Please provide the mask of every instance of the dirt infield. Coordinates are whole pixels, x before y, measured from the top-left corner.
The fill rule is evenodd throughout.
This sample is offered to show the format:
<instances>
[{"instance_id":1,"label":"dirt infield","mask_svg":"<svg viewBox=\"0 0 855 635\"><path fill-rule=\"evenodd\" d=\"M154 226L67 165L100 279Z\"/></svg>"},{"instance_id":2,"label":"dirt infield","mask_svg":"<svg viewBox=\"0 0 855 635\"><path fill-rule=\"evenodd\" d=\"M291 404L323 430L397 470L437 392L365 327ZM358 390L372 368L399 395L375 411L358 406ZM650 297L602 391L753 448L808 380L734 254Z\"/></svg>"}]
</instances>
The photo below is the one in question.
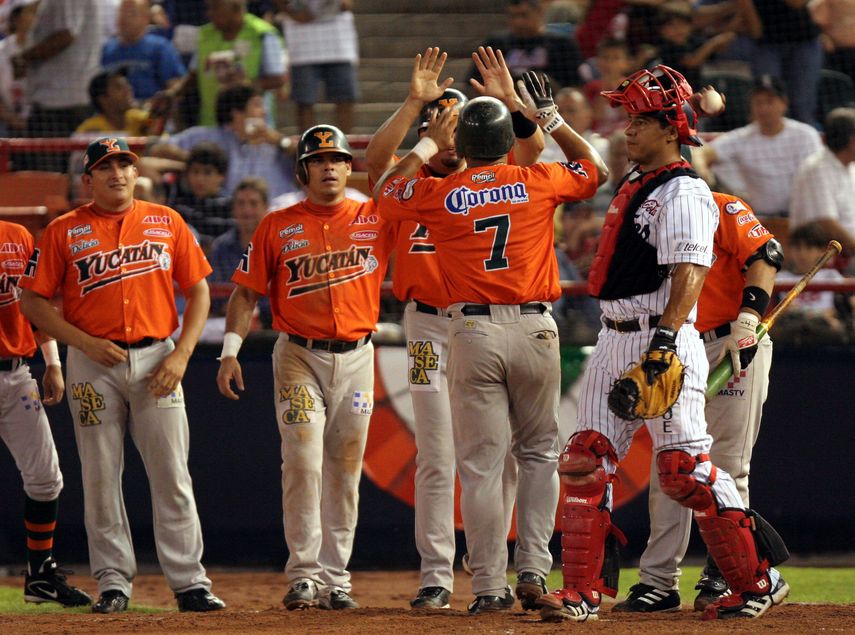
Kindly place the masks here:
<instances>
[{"instance_id":1,"label":"dirt infield","mask_svg":"<svg viewBox=\"0 0 855 635\"><path fill-rule=\"evenodd\" d=\"M136 634L199 633L309 633L326 635L368 633L381 635L469 633L473 634L502 633L564 633L568 628L584 629L591 633L607 632L611 635L647 633L758 633L855 632L855 606L783 604L758 621L701 622L691 610L659 615L613 614L604 606L599 620L582 625L570 624L559 625L541 623L537 615L523 612L518 608L505 614L471 617L465 611L469 599L468 579L463 579L449 611L417 612L409 610L407 602L418 585L416 572L358 572L353 575L353 596L365 608L346 612L332 612L317 610L289 612L279 603L286 590L283 575L274 573L233 573L215 571L211 572L215 592L227 602L228 610L210 614L181 614L174 610L154 614L128 613L115 616L101 616L63 612L31 615L0 615L0 633L61 634L128 632ZM161 575L140 575L135 584L132 604L174 609L175 602ZM73 576L72 581L94 595L95 589L92 578ZM21 578L0 578L0 585L20 586Z\"/></svg>"}]
</instances>

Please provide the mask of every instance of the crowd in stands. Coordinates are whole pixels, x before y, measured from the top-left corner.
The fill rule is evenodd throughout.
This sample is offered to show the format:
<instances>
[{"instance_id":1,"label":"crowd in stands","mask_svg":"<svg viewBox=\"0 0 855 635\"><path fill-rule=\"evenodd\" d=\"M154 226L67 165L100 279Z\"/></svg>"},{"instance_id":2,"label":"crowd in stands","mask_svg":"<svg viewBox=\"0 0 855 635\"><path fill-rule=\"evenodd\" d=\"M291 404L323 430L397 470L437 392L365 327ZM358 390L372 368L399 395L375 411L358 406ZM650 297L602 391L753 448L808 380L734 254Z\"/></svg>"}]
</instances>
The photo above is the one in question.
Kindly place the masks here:
<instances>
[{"instance_id":1,"label":"crowd in stands","mask_svg":"<svg viewBox=\"0 0 855 635\"><path fill-rule=\"evenodd\" d=\"M149 139L140 167L147 188L139 195L172 205L188 220L211 257L222 264L246 245L258 211L297 201L303 194L294 177L293 137L280 132L289 125L302 130L317 122L315 105L322 99L335 104L333 124L351 133L359 97L356 0L1 0L0 9L0 137L92 137L108 132ZM832 238L842 242L845 256L835 264L842 276L855 273L855 118L855 3L841 0L505 0L506 28L474 42L500 49L514 75L534 68L549 75L562 116L608 160L612 178L591 201L556 210L556 236L562 269L570 279L585 280L612 191L626 171L623 110L610 107L600 95L635 70L661 63L679 69L696 89L711 83L728 96L728 130L714 119L701 119L706 146L691 153L694 166L713 187L746 198L762 221L785 245L788 266L798 275L805 252ZM11 168L80 173L79 155L15 154ZM823 298L821 316L831 306L842 332L852 334L852 304ZM596 328L596 316L582 300L567 301L565 316ZM277 121L284 99L295 102L296 121ZM558 160L562 153L548 140L541 161ZM73 190L71 201L83 199L86 193ZM213 276L226 281L226 265ZM473 65L468 78L479 79Z\"/></svg>"}]
</instances>

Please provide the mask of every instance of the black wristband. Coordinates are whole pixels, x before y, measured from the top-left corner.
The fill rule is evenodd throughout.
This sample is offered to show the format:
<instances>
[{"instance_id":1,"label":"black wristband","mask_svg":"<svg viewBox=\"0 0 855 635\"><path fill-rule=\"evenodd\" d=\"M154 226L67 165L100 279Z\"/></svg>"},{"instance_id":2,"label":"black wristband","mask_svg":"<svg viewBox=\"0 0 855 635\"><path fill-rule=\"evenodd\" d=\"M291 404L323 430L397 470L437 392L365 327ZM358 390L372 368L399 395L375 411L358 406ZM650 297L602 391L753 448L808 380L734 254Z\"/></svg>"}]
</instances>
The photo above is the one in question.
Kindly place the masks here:
<instances>
[{"instance_id":1,"label":"black wristband","mask_svg":"<svg viewBox=\"0 0 855 635\"><path fill-rule=\"evenodd\" d=\"M741 307L749 308L757 312L758 316L763 316L770 302L770 295L764 290L755 286L744 287Z\"/></svg>"},{"instance_id":2,"label":"black wristband","mask_svg":"<svg viewBox=\"0 0 855 635\"><path fill-rule=\"evenodd\" d=\"M516 111L511 113L514 136L519 139L526 139L534 135L537 129L537 124L529 119L521 112Z\"/></svg>"},{"instance_id":3,"label":"black wristband","mask_svg":"<svg viewBox=\"0 0 855 635\"><path fill-rule=\"evenodd\" d=\"M647 351L662 350L670 350L676 352L677 348L676 343L676 338L677 334L675 330L665 326L658 326L654 332Z\"/></svg>"}]
</instances>

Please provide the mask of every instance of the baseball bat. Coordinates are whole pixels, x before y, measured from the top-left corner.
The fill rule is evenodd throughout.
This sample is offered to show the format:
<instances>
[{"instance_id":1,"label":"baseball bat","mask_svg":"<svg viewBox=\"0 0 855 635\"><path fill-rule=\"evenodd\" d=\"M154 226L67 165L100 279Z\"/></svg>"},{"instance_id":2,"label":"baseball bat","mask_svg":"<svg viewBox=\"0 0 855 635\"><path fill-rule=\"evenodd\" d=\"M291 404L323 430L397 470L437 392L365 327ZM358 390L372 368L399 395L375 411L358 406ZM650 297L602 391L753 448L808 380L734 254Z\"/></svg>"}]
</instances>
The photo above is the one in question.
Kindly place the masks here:
<instances>
[{"instance_id":1,"label":"baseball bat","mask_svg":"<svg viewBox=\"0 0 855 635\"><path fill-rule=\"evenodd\" d=\"M809 283L820 269L832 258L838 255L842 250L841 244L835 240L831 240L826 249L813 266L801 279L760 323L757 328L758 341L763 338L772 327L778 318ZM716 395L725 383L733 375L733 366L730 354L726 354L716 367L709 375L705 392L705 396L708 401Z\"/></svg>"}]
</instances>

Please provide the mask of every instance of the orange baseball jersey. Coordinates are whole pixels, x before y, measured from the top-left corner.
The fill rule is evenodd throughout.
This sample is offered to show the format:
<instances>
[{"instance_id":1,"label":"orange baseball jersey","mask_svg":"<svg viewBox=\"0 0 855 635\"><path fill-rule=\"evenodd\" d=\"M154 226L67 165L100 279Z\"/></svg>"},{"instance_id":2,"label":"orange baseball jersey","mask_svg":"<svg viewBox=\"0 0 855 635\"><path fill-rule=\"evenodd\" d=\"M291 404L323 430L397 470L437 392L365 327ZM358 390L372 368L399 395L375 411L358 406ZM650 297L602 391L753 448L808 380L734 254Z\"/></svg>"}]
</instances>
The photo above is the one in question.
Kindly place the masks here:
<instances>
[{"instance_id":1,"label":"orange baseball jersey","mask_svg":"<svg viewBox=\"0 0 855 635\"><path fill-rule=\"evenodd\" d=\"M732 321L739 315L745 278L742 268L747 259L773 236L758 220L746 202L735 196L713 192L713 196L720 211L720 222L714 237L714 262L706 277L698 303L698 316L695 326L700 333Z\"/></svg>"},{"instance_id":2,"label":"orange baseball jersey","mask_svg":"<svg viewBox=\"0 0 855 635\"><path fill-rule=\"evenodd\" d=\"M31 326L20 310L20 294L19 281L25 271L27 263L33 251L34 241L27 229L20 225L0 220L0 357L31 357L35 351L36 345Z\"/></svg>"},{"instance_id":3,"label":"orange baseball jersey","mask_svg":"<svg viewBox=\"0 0 855 635\"><path fill-rule=\"evenodd\" d=\"M431 306L445 308L448 303L441 277L439 264L436 257L436 248L426 227L414 221L407 220L401 222L398 231L398 237L393 275L393 292L396 298L401 301L416 299ZM426 163L416 173L415 178L442 177L436 175ZM515 164L513 149L508 156L508 164ZM369 186L373 189L374 183L369 181ZM396 161L401 160L395 156Z\"/></svg>"},{"instance_id":4,"label":"orange baseball jersey","mask_svg":"<svg viewBox=\"0 0 855 635\"><path fill-rule=\"evenodd\" d=\"M90 203L59 217L48 225L30 261L21 285L48 299L61 292L64 318L91 336L134 343L146 337L166 338L177 328L178 322L174 294L173 279L184 290L211 274L211 268L200 247L181 216L171 208L137 200L122 214L111 214Z\"/></svg>"},{"instance_id":5,"label":"orange baseball jersey","mask_svg":"<svg viewBox=\"0 0 855 635\"><path fill-rule=\"evenodd\" d=\"M540 163L525 167L501 164L467 169L444 178L395 178L385 185L379 204L380 215L392 220L414 220L427 227L435 244L448 303L463 302L490 304L520 304L532 301L550 301L558 299L561 293L554 249L553 213L559 203L589 198L597 190L597 174L591 162L583 161L563 163Z\"/></svg>"},{"instance_id":6,"label":"orange baseball jersey","mask_svg":"<svg viewBox=\"0 0 855 635\"><path fill-rule=\"evenodd\" d=\"M380 288L397 234L395 224L385 222L377 213L373 201L362 203L347 199L334 206L319 206L305 200L290 207L270 213L263 218L231 280L270 297L274 329L310 339L331 339L354 341L375 330L379 312Z\"/></svg>"}]
</instances>

